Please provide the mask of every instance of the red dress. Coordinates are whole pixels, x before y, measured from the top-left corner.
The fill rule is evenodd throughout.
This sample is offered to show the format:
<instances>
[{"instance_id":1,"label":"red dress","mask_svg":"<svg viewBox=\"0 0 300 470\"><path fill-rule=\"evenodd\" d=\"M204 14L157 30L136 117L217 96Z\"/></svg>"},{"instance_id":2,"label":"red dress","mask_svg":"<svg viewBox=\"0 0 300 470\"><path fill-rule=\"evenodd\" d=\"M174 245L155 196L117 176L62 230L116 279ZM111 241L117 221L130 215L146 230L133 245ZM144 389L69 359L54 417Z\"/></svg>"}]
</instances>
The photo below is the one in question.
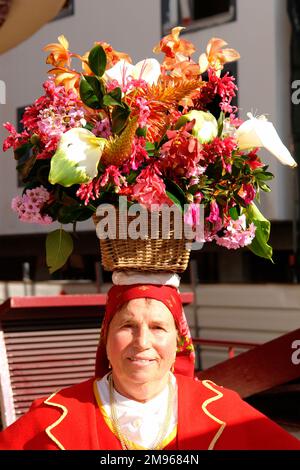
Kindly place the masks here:
<instances>
[{"instance_id":1,"label":"red dress","mask_svg":"<svg viewBox=\"0 0 300 470\"><path fill-rule=\"evenodd\" d=\"M289 434L276 424L265 416L240 399L237 393L218 386L209 381L197 381L181 375L176 375L178 386L178 424L177 437L165 448L169 450L205 450L209 449L226 450L236 450L279 449L300 450L300 441ZM84 382L62 390L45 399L36 400L27 413L0 434L0 449L5 450L121 450L121 444L110 430L106 424L96 401L93 390L93 379Z\"/></svg>"}]
</instances>

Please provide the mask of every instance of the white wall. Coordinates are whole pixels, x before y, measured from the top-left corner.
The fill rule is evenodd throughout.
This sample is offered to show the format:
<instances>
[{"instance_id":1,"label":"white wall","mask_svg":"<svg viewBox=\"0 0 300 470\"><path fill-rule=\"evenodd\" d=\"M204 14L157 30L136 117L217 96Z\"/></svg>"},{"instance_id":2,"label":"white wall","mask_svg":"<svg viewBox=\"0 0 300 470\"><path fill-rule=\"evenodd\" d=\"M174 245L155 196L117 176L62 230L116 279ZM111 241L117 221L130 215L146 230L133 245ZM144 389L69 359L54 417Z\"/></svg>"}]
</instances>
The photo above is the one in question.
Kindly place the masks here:
<instances>
[{"instance_id":1,"label":"white wall","mask_svg":"<svg viewBox=\"0 0 300 470\"><path fill-rule=\"evenodd\" d=\"M152 55L152 47L160 40L160 0L134 0L75 0L75 15L49 23L28 40L14 49L0 56L0 79L6 81L7 91L7 104L0 104L0 122L9 121L15 123L15 113L17 107L29 104L42 93L41 83L46 79L48 67L44 62L46 55L42 50L43 45L52 42L56 42L57 36L63 33L69 39L71 51L83 53L91 48L95 40L104 40L112 44L115 49L128 52L136 60ZM203 51L209 38L213 36L222 37L228 41L231 47L238 49L242 57L239 63L239 103L244 117L247 111L252 110L259 114L268 113L286 144L290 144L289 97L289 26L285 10L285 2L281 0L254 0L248 1L238 0L238 18L235 22L187 35L197 47L197 54ZM46 231L50 228L21 223L17 219L16 215L9 209L11 200L19 191L16 186L15 164L11 153L1 154L0 165L0 234L27 233ZM290 219L292 215L291 201L293 200L292 170L287 170L267 156L271 163L270 170L276 174L272 195L267 195L263 204L263 210L266 215L274 219ZM82 229L93 228L90 221L80 225ZM6 133L1 127L0 136L2 141Z\"/></svg>"},{"instance_id":2,"label":"white wall","mask_svg":"<svg viewBox=\"0 0 300 470\"><path fill-rule=\"evenodd\" d=\"M300 290L298 285L279 285L274 284L256 285L213 284L209 285L197 285L194 305L185 307L185 312L191 331L192 336L212 340L244 342L262 344L291 331L298 329L300 322ZM205 346L201 347L201 352L203 368L207 368L228 358L228 353L226 349L215 346ZM183 285L181 291L191 291L191 286ZM195 331L195 318L197 318L199 331ZM243 351L238 349L236 353Z\"/></svg>"}]
</instances>

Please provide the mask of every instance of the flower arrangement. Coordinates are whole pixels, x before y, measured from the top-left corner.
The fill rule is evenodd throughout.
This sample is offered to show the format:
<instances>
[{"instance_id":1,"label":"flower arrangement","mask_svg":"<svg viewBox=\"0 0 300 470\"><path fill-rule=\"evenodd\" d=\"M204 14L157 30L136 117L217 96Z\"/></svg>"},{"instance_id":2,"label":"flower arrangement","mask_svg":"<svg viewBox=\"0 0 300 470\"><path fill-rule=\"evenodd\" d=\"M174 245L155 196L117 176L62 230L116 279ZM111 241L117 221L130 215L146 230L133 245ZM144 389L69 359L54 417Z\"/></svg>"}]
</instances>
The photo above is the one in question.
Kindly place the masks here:
<instances>
[{"instance_id":1,"label":"flower arrangement","mask_svg":"<svg viewBox=\"0 0 300 470\"><path fill-rule=\"evenodd\" d=\"M224 47L228 44L220 38L212 38L197 62L192 59L195 49L192 43L180 37L182 27L176 27L154 47L154 53L164 53L162 63L153 58L143 60L134 65L127 54L116 51L106 42L97 42L91 50L82 56L71 52L66 37L60 36L57 43L44 47L49 54L46 62L52 66L48 78L43 85L45 94L25 109L22 121L24 130L19 134L11 123L3 124L10 134L4 142L3 150L13 148L18 170L25 184L23 195L13 198L12 207L21 221L48 224L57 221L62 224L75 223L91 218L100 204L117 202L119 196L126 196L129 204L138 203L149 209L175 204L182 208L188 203L192 208L201 203L204 208L205 240L232 249L248 246L255 254L271 259L273 250L268 244L270 225L253 202L259 199L260 191L271 191L267 183L273 176L257 154L258 147L265 147L285 164L296 166L294 161L271 123L263 116L257 118L250 115L244 123L237 115L237 108L232 104L237 88L234 77L224 71L224 65L239 58L237 51ZM47 262L52 272L63 265L72 250L72 237L61 229L49 234L47 240ZM82 70L73 69L74 58L80 61Z\"/></svg>"}]
</instances>

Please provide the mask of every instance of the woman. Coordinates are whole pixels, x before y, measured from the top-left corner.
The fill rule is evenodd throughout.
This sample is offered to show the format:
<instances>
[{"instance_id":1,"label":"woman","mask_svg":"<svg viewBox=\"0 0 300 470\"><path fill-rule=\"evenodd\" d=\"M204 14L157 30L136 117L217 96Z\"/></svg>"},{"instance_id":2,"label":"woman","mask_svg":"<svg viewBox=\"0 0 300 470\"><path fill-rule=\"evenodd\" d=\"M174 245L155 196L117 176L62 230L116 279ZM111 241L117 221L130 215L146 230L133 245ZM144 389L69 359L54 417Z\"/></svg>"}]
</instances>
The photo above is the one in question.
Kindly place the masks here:
<instances>
[{"instance_id":1,"label":"woman","mask_svg":"<svg viewBox=\"0 0 300 470\"><path fill-rule=\"evenodd\" d=\"M37 400L26 414L0 434L0 449L71 449L164 449L168 450L203 449L300 449L300 442L263 415L241 400L235 392L223 388L209 381L197 381L192 378L194 356L178 290L171 285L136 284L132 285L113 286L109 291L106 311L96 361L96 378L62 390L45 399Z\"/></svg>"}]
</instances>

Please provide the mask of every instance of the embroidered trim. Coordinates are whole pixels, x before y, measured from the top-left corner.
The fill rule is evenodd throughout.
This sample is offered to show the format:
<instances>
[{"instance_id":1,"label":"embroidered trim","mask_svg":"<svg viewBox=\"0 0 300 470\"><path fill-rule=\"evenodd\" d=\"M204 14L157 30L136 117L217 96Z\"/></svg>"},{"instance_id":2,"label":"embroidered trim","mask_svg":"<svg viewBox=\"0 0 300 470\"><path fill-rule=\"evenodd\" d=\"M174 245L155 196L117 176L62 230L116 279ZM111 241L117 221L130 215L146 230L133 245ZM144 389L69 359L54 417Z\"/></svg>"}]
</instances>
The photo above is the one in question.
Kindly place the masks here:
<instances>
[{"instance_id":1,"label":"embroidered trim","mask_svg":"<svg viewBox=\"0 0 300 470\"><path fill-rule=\"evenodd\" d=\"M60 450L66 450L59 440L55 438L55 437L51 432L53 428L60 424L63 419L65 418L68 413L68 412L67 408L63 405L59 404L60 403L50 402L50 400L59 392L55 392L45 400L44 403L50 406L58 407L59 408L63 411L63 414L53 423L46 428L45 431L48 437L57 445Z\"/></svg>"},{"instance_id":2,"label":"embroidered trim","mask_svg":"<svg viewBox=\"0 0 300 470\"><path fill-rule=\"evenodd\" d=\"M106 412L99 393L98 389L97 382L100 379L95 379L94 383L93 384L93 388L97 403L107 425L114 435L115 435L110 417ZM169 443L173 441L177 434L177 425L175 425L173 431L163 440L162 445L164 449ZM129 440L128 440L131 446L136 450L147 450L147 449Z\"/></svg>"},{"instance_id":3,"label":"embroidered trim","mask_svg":"<svg viewBox=\"0 0 300 470\"><path fill-rule=\"evenodd\" d=\"M226 426L226 423L210 413L207 409L206 407L211 403L223 397L223 395L220 391L213 388L211 384L216 385L214 382L207 380L203 380L202 384L209 389L217 394L217 395L206 400L205 401L202 405L202 409L206 415L219 424L220 424L220 427L210 443L208 450L213 450L216 443L220 437L224 430Z\"/></svg>"}]
</instances>

